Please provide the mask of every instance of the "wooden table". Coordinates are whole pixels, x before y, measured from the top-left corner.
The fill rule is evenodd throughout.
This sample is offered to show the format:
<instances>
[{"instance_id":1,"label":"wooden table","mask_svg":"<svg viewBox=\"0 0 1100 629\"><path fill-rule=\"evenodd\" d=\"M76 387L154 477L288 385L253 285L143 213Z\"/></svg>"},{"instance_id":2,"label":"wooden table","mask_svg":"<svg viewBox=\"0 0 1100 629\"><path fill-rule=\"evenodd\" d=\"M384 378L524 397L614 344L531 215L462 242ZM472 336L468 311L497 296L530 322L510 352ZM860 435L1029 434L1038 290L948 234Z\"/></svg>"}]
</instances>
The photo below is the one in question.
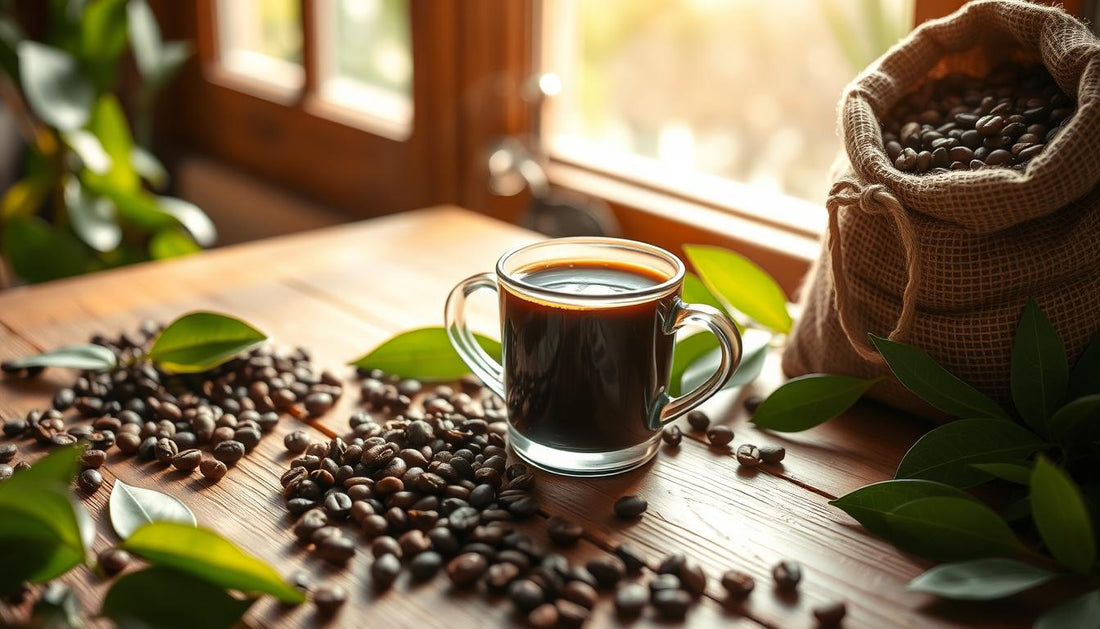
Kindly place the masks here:
<instances>
[{"instance_id":1,"label":"wooden table","mask_svg":"<svg viewBox=\"0 0 1100 629\"><path fill-rule=\"evenodd\" d=\"M740 469L731 453L713 451L683 423L686 437L679 449L665 449L644 469L606 479L567 479L540 473L537 486L543 512L522 526L541 538L546 518L557 513L583 523L587 534L568 554L583 561L627 540L650 554L654 566L664 554L679 550L700 561L711 577L707 597L691 612L686 626L812 627L814 606L841 599L848 604L848 627L1028 626L1039 611L1032 600L961 606L905 590L905 583L931 565L877 540L827 501L866 484L889 478L903 453L928 427L868 403L817 429L794 435L771 434L751 427L735 395L708 402L711 417L734 427L737 443L780 444L788 450L781 468ZM267 332L279 345L311 347L319 365L353 376L344 364L400 330L440 323L444 295L461 278L490 268L501 251L536 239L536 235L457 208L443 207L213 251L177 261L155 263L0 293L0 360L23 356L66 343L83 342L93 333L132 330L146 317L167 321L191 309L210 309L240 316ZM282 447L282 435L303 425L287 419L218 484L111 455L103 476L174 493L194 511L199 520L276 566L285 576L298 568L344 584L353 595L334 623L347 626L450 627L512 626L518 622L508 602L451 590L444 578L416 586L403 574L392 591L377 595L367 586L368 553L361 551L345 571L330 568L293 543L287 512L278 494L279 476L291 458ZM37 381L0 383L0 416L7 417L46 407L52 393L73 375L53 369ZM319 622L310 604L288 609L265 599L251 609L249 625L289 627ZM752 573L758 588L742 606L725 606L717 576L731 567ZM796 597L773 592L770 569L781 558L801 561L806 576ZM351 386L338 407L306 428L316 436L346 434L348 413L359 400ZM637 493L649 500L649 512L636 523L624 524L611 516L611 502L625 493ZM85 610L97 610L105 585L87 569L79 568L66 578L77 587ZM108 486L86 501L98 524L97 551L116 542L105 514ZM764 394L781 380L775 355L754 390ZM607 596L592 618L592 626L618 625ZM496 324L491 297L474 308L485 330ZM648 615L632 626L656 624Z\"/></svg>"}]
</instances>

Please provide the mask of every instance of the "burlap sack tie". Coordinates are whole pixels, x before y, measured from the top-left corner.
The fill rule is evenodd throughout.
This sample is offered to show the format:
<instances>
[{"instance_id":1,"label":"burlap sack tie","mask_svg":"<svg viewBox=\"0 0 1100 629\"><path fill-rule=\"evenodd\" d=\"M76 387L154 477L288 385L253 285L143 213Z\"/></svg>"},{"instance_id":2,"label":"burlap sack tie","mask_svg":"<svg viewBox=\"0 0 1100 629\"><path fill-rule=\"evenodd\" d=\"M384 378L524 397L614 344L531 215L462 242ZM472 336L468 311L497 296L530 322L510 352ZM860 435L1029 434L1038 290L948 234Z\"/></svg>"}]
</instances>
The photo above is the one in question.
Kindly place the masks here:
<instances>
[{"instance_id":1,"label":"burlap sack tie","mask_svg":"<svg viewBox=\"0 0 1100 629\"><path fill-rule=\"evenodd\" d=\"M884 364L884 360L870 344L867 337L868 329L849 305L857 302L848 298L839 220L839 210L844 207L852 207L870 215L888 214L893 220L904 249L908 275L902 298L902 309L895 328L887 335L890 340L903 342L907 339L914 317L917 291L921 275L921 264L917 238L907 212L898 199L884 185L873 183L861 187L856 179L845 176L837 180L830 190L826 203L829 216L828 247L831 259L835 290L834 295L834 305L842 328L853 348L863 359L878 364Z\"/></svg>"}]
</instances>

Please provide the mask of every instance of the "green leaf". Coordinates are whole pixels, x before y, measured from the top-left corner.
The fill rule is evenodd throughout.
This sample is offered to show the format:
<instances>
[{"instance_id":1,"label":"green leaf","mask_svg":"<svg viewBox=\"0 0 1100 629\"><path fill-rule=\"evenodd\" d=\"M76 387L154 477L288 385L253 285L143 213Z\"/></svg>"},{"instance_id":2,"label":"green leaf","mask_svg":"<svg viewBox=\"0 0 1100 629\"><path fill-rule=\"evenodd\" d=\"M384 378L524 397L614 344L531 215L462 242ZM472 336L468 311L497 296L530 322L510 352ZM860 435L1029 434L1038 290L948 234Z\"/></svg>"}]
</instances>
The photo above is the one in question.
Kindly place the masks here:
<instances>
[{"instance_id":1,"label":"green leaf","mask_svg":"<svg viewBox=\"0 0 1100 629\"><path fill-rule=\"evenodd\" d=\"M848 513L870 532L887 539L891 533L885 516L901 505L921 498L938 497L950 497L967 500L975 500L972 496L961 490L945 484L916 479L903 479L882 481L858 489L828 503Z\"/></svg>"},{"instance_id":2,"label":"green leaf","mask_svg":"<svg viewBox=\"0 0 1100 629\"><path fill-rule=\"evenodd\" d=\"M155 522L138 529L120 546L146 559L156 566L166 567L186 573L220 587L242 591L269 594L284 602L299 603L305 600L304 595L281 578L275 570L261 560L240 550L237 546L208 529L174 522Z\"/></svg>"},{"instance_id":3,"label":"green leaf","mask_svg":"<svg viewBox=\"0 0 1100 629\"><path fill-rule=\"evenodd\" d=\"M160 189L166 186L169 180L169 175L167 170L163 164L150 152L143 148L135 145L131 153L131 159L132 165L136 172L156 189Z\"/></svg>"},{"instance_id":4,"label":"green leaf","mask_svg":"<svg viewBox=\"0 0 1100 629\"><path fill-rule=\"evenodd\" d=\"M1100 394L1100 333L1092 338L1076 362L1070 374L1069 385L1069 398L1074 399L1093 394Z\"/></svg>"},{"instance_id":5,"label":"green leaf","mask_svg":"<svg viewBox=\"0 0 1100 629\"><path fill-rule=\"evenodd\" d=\"M1043 614L1035 623L1034 629L1097 629L1097 618L1100 618L1100 590L1096 590L1069 601Z\"/></svg>"},{"instance_id":6,"label":"green leaf","mask_svg":"<svg viewBox=\"0 0 1100 629\"><path fill-rule=\"evenodd\" d=\"M159 89L168 83L182 68L186 62L192 56L194 49L189 41L172 41L164 42L161 52L160 62L153 75L149 79L149 89Z\"/></svg>"},{"instance_id":7,"label":"green leaf","mask_svg":"<svg viewBox=\"0 0 1100 629\"><path fill-rule=\"evenodd\" d=\"M1092 394L1073 400L1055 412L1048 423L1050 435L1055 441L1068 446L1075 446L1083 442L1091 441L1100 436L1100 394Z\"/></svg>"},{"instance_id":8,"label":"green leaf","mask_svg":"<svg viewBox=\"0 0 1100 629\"><path fill-rule=\"evenodd\" d=\"M69 233L55 230L38 216L18 217L9 218L3 229L3 251L16 274L29 282L42 282L81 274L98 268L82 243Z\"/></svg>"},{"instance_id":9,"label":"green leaf","mask_svg":"<svg viewBox=\"0 0 1100 629\"><path fill-rule=\"evenodd\" d=\"M442 327L430 327L412 330L393 337L350 364L361 369L379 369L402 377L435 380L457 379L470 371L455 351ZM500 361L501 351L499 342L480 335L475 335L478 342L493 359Z\"/></svg>"},{"instance_id":10,"label":"green leaf","mask_svg":"<svg viewBox=\"0 0 1100 629\"><path fill-rule=\"evenodd\" d=\"M154 13L145 0L129 0L127 8L130 35L135 61L141 76L147 81L152 80L158 72L161 62L163 43L160 30Z\"/></svg>"},{"instance_id":11,"label":"green leaf","mask_svg":"<svg viewBox=\"0 0 1100 629\"><path fill-rule=\"evenodd\" d=\"M692 303L708 305L717 309L722 312L725 312L725 307L717 297L709 290L698 276L690 272L686 272L684 276L682 292L682 300L687 303Z\"/></svg>"},{"instance_id":12,"label":"green leaf","mask_svg":"<svg viewBox=\"0 0 1100 629\"><path fill-rule=\"evenodd\" d=\"M112 488L109 503L109 512L111 524L117 535L124 540L128 538L140 527L150 523L163 521L176 522L196 526L197 522L193 513L178 498L153 490L130 486L120 480L116 479Z\"/></svg>"},{"instance_id":13,"label":"green leaf","mask_svg":"<svg viewBox=\"0 0 1100 629\"><path fill-rule=\"evenodd\" d=\"M769 349L768 340L764 338L762 342L746 348L742 356L741 361L734 373L723 386L723 390L736 388L753 382L760 374L765 364ZM715 372L721 361L721 352L720 348L715 348L693 362L684 371L681 381L681 390L690 391L700 385Z\"/></svg>"},{"instance_id":14,"label":"green leaf","mask_svg":"<svg viewBox=\"0 0 1100 629\"><path fill-rule=\"evenodd\" d=\"M916 577L908 585L907 590L924 592L955 600L994 600L1008 597L1039 586L1056 578L1057 574L1029 564L1007 558L988 558L962 562L941 564Z\"/></svg>"},{"instance_id":15,"label":"green leaf","mask_svg":"<svg viewBox=\"0 0 1100 629\"><path fill-rule=\"evenodd\" d=\"M712 293L732 307L772 330L784 334L790 333L792 320L787 310L786 297L779 285L761 268L746 258L735 253L721 248L695 245L685 245L684 250L704 284Z\"/></svg>"},{"instance_id":16,"label":"green leaf","mask_svg":"<svg viewBox=\"0 0 1100 629\"><path fill-rule=\"evenodd\" d=\"M113 369L117 362L115 354L108 348L94 344L80 344L61 347L33 356L13 360L11 365L21 369L31 367L63 367L82 370L104 371Z\"/></svg>"},{"instance_id":17,"label":"green leaf","mask_svg":"<svg viewBox=\"0 0 1100 629\"><path fill-rule=\"evenodd\" d=\"M1025 465L1012 463L972 463L970 466L982 472L1003 480L1020 485L1026 486L1030 484L1031 468Z\"/></svg>"},{"instance_id":18,"label":"green leaf","mask_svg":"<svg viewBox=\"0 0 1100 629\"><path fill-rule=\"evenodd\" d=\"M751 421L759 427L781 432L797 432L811 428L841 414L853 405L867 389L880 380L867 380L853 377L822 374L810 374L792 379L773 392L760 406Z\"/></svg>"},{"instance_id":19,"label":"green leaf","mask_svg":"<svg viewBox=\"0 0 1100 629\"><path fill-rule=\"evenodd\" d=\"M154 567L123 575L113 585L104 598L101 615L114 621L120 629L190 629L196 627L215 629L228 629L237 625L254 601L249 599L241 600L229 595L223 589L194 576L164 567Z\"/></svg>"},{"instance_id":20,"label":"green leaf","mask_svg":"<svg viewBox=\"0 0 1100 629\"><path fill-rule=\"evenodd\" d=\"M175 218L162 210L157 198L143 190L125 190L103 177L85 176L82 180L86 188L97 194L108 198L115 206L119 217L133 225L152 232L176 227L180 224Z\"/></svg>"},{"instance_id":21,"label":"green leaf","mask_svg":"<svg viewBox=\"0 0 1100 629\"><path fill-rule=\"evenodd\" d=\"M84 168L97 175L102 175L108 172L112 165L111 157L107 154L98 138L94 134L82 129L63 132L62 136L66 143L80 159Z\"/></svg>"},{"instance_id":22,"label":"green leaf","mask_svg":"<svg viewBox=\"0 0 1100 629\"><path fill-rule=\"evenodd\" d=\"M178 228L165 230L155 233L149 242L149 252L152 258L160 260L184 256L199 252L202 250L186 231Z\"/></svg>"},{"instance_id":23,"label":"green leaf","mask_svg":"<svg viewBox=\"0 0 1100 629\"><path fill-rule=\"evenodd\" d=\"M1095 536L1088 510L1081 493L1068 475L1040 455L1031 476L1031 494L1032 516L1044 542L1051 553L1058 561L1080 574L1088 575L1096 560L1096 545Z\"/></svg>"},{"instance_id":24,"label":"green leaf","mask_svg":"<svg viewBox=\"0 0 1100 629\"><path fill-rule=\"evenodd\" d=\"M898 466L895 478L920 478L937 481L961 487L971 486L989 480L988 474L970 467L971 463L1018 463L1047 445L1034 434L1017 424L997 419L963 419L940 426L927 433L910 448Z\"/></svg>"},{"instance_id":25,"label":"green leaf","mask_svg":"<svg viewBox=\"0 0 1100 629\"><path fill-rule=\"evenodd\" d=\"M930 497L915 500L901 505L886 515L887 524L892 533L887 538L901 549L941 561L949 561L1017 554L1023 550L1008 526L996 513L980 502L952 497Z\"/></svg>"},{"instance_id":26,"label":"green leaf","mask_svg":"<svg viewBox=\"0 0 1100 629\"><path fill-rule=\"evenodd\" d=\"M710 352L718 350L718 339L712 334L700 332L678 340L674 348L669 388L669 396L680 396L684 390L690 390L683 387L683 375L690 366Z\"/></svg>"},{"instance_id":27,"label":"green leaf","mask_svg":"<svg viewBox=\"0 0 1100 629\"><path fill-rule=\"evenodd\" d=\"M140 189L140 182L132 163L133 142L128 121L116 97L111 94L105 94L98 99L87 128L98 138L111 160L111 169L101 177L112 187L124 191L135 192Z\"/></svg>"},{"instance_id":28,"label":"green leaf","mask_svg":"<svg viewBox=\"0 0 1100 629\"><path fill-rule=\"evenodd\" d=\"M104 91L113 81L119 57L127 45L126 0L93 0L87 4L80 23L81 33L81 53L92 79L99 91Z\"/></svg>"},{"instance_id":29,"label":"green leaf","mask_svg":"<svg viewBox=\"0 0 1100 629\"><path fill-rule=\"evenodd\" d=\"M245 322L229 316L211 312L197 311L179 317L163 330L154 342L149 352L149 358L164 370L179 373L195 373L209 370L258 345L267 338L264 334Z\"/></svg>"},{"instance_id":30,"label":"green leaf","mask_svg":"<svg viewBox=\"0 0 1100 629\"><path fill-rule=\"evenodd\" d=\"M157 198L161 211L172 217L184 228L188 231L196 243L203 247L210 247L215 243L217 236L216 229L210 218L199 208L193 204L177 198L162 196Z\"/></svg>"},{"instance_id":31,"label":"green leaf","mask_svg":"<svg viewBox=\"0 0 1100 629\"><path fill-rule=\"evenodd\" d=\"M96 251L102 252L113 251L122 241L122 231L115 219L115 208L107 199L94 196L84 189L77 177L69 177L65 184L64 195L67 210L73 231L83 242Z\"/></svg>"},{"instance_id":32,"label":"green leaf","mask_svg":"<svg viewBox=\"0 0 1100 629\"><path fill-rule=\"evenodd\" d=\"M63 130L73 130L82 127L88 119L95 95L92 86L82 73L76 60L65 51L30 40L22 40L17 47L19 59L21 81L27 101L34 113L48 125Z\"/></svg>"},{"instance_id":33,"label":"green leaf","mask_svg":"<svg viewBox=\"0 0 1100 629\"><path fill-rule=\"evenodd\" d=\"M987 418L1000 418L1009 419L1009 415L995 402L943 368L927 353L917 348L873 335L869 335L872 342L899 381L908 389L936 408L957 417Z\"/></svg>"},{"instance_id":34,"label":"green leaf","mask_svg":"<svg viewBox=\"0 0 1100 629\"><path fill-rule=\"evenodd\" d=\"M1011 377L1011 392L1017 411L1031 427L1041 434L1046 435L1046 421L1060 405L1067 391L1069 376L1068 362L1063 345L1055 328L1034 300L1029 300L1022 313L1012 348Z\"/></svg>"}]
</instances>

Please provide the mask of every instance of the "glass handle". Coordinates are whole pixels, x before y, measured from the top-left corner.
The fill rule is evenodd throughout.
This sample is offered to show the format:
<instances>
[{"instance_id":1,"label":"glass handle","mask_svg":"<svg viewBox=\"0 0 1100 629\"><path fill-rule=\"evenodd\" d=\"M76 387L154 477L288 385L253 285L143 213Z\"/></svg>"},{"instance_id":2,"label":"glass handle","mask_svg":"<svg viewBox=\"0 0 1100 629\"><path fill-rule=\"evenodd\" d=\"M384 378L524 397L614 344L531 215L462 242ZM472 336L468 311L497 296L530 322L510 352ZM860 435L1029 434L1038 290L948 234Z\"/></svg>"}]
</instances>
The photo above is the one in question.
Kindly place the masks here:
<instances>
[{"instance_id":1,"label":"glass handle","mask_svg":"<svg viewBox=\"0 0 1100 629\"><path fill-rule=\"evenodd\" d=\"M489 272L467 278L459 283L451 292L446 302L444 316L445 326L448 338L460 357L480 380L491 390L503 399L505 398L503 382L503 367L492 358L481 346L468 326L466 319L466 300L473 292L484 288L499 291L495 276Z\"/></svg>"},{"instance_id":2,"label":"glass handle","mask_svg":"<svg viewBox=\"0 0 1100 629\"><path fill-rule=\"evenodd\" d=\"M674 334L676 330L689 323L704 325L717 337L721 351L720 364L713 374L703 383L688 393L671 399L661 412L661 421L664 425L696 407L719 390L732 375L740 362L742 353L742 343L740 335L735 325L725 314L710 306L679 302L671 328L667 333Z\"/></svg>"}]
</instances>

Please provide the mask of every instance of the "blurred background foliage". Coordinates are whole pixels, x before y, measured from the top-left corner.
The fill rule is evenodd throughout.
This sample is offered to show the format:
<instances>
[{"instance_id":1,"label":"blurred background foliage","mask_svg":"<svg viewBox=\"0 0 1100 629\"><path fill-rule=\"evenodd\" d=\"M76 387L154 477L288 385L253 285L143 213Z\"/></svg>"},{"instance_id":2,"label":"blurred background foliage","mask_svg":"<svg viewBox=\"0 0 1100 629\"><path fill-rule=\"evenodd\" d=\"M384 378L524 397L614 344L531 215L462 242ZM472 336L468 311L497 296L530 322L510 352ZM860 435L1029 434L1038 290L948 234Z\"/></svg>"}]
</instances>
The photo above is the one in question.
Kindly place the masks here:
<instances>
[{"instance_id":1,"label":"blurred background foliage","mask_svg":"<svg viewBox=\"0 0 1100 629\"><path fill-rule=\"evenodd\" d=\"M216 236L213 224L199 208L183 200L157 194L167 186L168 172L149 150L154 95L173 78L193 52L188 42L164 41L152 10L144 0L48 0L48 21L33 30L20 23L19 3L8 0L0 5L0 96L25 145L20 179L0 198L0 246L10 274L4 283L44 281L142 261L184 255L213 244ZM132 126L120 101L119 84L126 68L137 69L126 99L135 122Z\"/></svg>"}]
</instances>

